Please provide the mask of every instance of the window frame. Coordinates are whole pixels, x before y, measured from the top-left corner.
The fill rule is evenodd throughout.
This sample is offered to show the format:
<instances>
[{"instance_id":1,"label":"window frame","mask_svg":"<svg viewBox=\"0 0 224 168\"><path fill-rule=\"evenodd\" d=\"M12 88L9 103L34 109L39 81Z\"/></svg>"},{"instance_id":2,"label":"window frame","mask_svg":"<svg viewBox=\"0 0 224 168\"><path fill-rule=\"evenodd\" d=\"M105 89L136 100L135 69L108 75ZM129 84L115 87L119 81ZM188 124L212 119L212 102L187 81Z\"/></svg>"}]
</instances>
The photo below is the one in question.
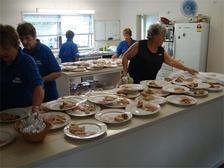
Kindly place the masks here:
<instances>
[{"instance_id":1,"label":"window frame","mask_svg":"<svg viewBox=\"0 0 224 168\"><path fill-rule=\"evenodd\" d=\"M69 13L64 14L52 13L39 13L41 12L31 13L23 12L22 15L22 20L26 22L25 17L27 15L33 16L31 15L46 16L57 16L59 17L59 21L57 23L57 34L51 35L37 35L37 38L46 37L57 37L57 48L51 48L54 50L59 50L61 46L61 44L59 40L60 38L62 39L63 35L65 38L65 34L63 32L62 34L61 20L61 16L88 16L90 17L89 22L89 32L87 33L75 33L75 35L88 35L88 46L79 46L78 44L78 48L82 50L83 49L89 49L94 47L94 33L93 28L94 22L93 24L94 19L93 18L93 14L91 13L87 14L86 12L85 14L79 13L74 14L74 13L69 14Z\"/></svg>"}]
</instances>

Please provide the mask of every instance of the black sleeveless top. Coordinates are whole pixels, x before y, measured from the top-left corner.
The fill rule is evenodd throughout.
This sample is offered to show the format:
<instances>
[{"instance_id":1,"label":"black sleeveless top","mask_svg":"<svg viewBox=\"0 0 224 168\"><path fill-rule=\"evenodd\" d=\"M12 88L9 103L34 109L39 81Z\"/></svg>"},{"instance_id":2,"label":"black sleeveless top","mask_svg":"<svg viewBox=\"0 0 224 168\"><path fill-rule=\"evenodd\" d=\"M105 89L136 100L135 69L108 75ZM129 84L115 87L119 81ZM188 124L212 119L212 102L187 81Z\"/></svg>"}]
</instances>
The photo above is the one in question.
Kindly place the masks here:
<instances>
[{"instance_id":1,"label":"black sleeveless top","mask_svg":"<svg viewBox=\"0 0 224 168\"><path fill-rule=\"evenodd\" d=\"M140 40L139 43L138 54L131 58L128 69L128 71L131 77L133 78L134 82L134 83L138 83L143 80L152 80L156 79L157 74L161 67L164 61L164 48L162 47L158 47L157 53L153 53L149 50L147 46L147 41L149 40Z\"/></svg>"}]
</instances>

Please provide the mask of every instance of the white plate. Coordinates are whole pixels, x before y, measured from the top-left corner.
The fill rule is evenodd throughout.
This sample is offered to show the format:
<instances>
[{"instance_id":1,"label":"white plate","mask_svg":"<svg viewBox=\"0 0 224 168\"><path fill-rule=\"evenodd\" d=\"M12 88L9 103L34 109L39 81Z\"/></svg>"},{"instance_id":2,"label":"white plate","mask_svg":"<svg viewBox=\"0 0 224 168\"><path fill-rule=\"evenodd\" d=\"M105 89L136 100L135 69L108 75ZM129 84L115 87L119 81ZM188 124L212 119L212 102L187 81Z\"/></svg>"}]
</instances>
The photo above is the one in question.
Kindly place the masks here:
<instances>
[{"instance_id":1,"label":"white plate","mask_svg":"<svg viewBox=\"0 0 224 168\"><path fill-rule=\"evenodd\" d=\"M194 98L190 96L182 95L172 95L167 97L167 101L172 104L183 106L188 106L193 105L197 103L197 100ZM183 98L186 97L192 100L190 104L184 104L179 101Z\"/></svg>"},{"instance_id":2,"label":"white plate","mask_svg":"<svg viewBox=\"0 0 224 168\"><path fill-rule=\"evenodd\" d=\"M8 144L13 141L16 137L17 136L16 132L12 129L8 128L0 128L0 147L2 147Z\"/></svg>"},{"instance_id":3,"label":"white plate","mask_svg":"<svg viewBox=\"0 0 224 168\"><path fill-rule=\"evenodd\" d=\"M88 66L90 64L86 61L77 61L73 63L76 65L81 66Z\"/></svg>"},{"instance_id":4,"label":"white plate","mask_svg":"<svg viewBox=\"0 0 224 168\"><path fill-rule=\"evenodd\" d=\"M79 117L89 116L93 115L97 112L101 110L100 106L99 106L95 104L93 104L89 102L84 102L79 104L84 104L82 103L86 104L90 104L94 105L96 109L94 111L84 112L75 108L75 109L70 110L66 111L70 116L74 116Z\"/></svg>"},{"instance_id":5,"label":"white plate","mask_svg":"<svg viewBox=\"0 0 224 168\"><path fill-rule=\"evenodd\" d=\"M105 105L106 107L113 108L124 108L133 101L127 98L120 97L115 101L117 102L113 102L115 103ZM125 99L129 102L128 103L127 105L123 104L119 104L119 101L123 100L121 99Z\"/></svg>"},{"instance_id":6,"label":"white plate","mask_svg":"<svg viewBox=\"0 0 224 168\"><path fill-rule=\"evenodd\" d=\"M109 95L114 94L112 92L108 91L92 91L88 92L84 95L89 96L93 96L100 95L104 95L111 94Z\"/></svg>"},{"instance_id":7,"label":"white plate","mask_svg":"<svg viewBox=\"0 0 224 168\"><path fill-rule=\"evenodd\" d=\"M44 104L45 107L51 110L56 111L64 111L74 109L77 103L81 103L77 100L71 99L60 99L52 101L45 103L47 104ZM69 102L74 104L74 106L62 109L60 108L60 104L61 106L63 102Z\"/></svg>"},{"instance_id":8,"label":"white plate","mask_svg":"<svg viewBox=\"0 0 224 168\"><path fill-rule=\"evenodd\" d=\"M120 90L124 90L125 93L123 94L127 96L123 96L130 99L132 99L137 97L141 94L137 91L127 91L123 89L118 88L112 89L112 94L120 95L116 93Z\"/></svg>"},{"instance_id":9,"label":"white plate","mask_svg":"<svg viewBox=\"0 0 224 168\"><path fill-rule=\"evenodd\" d=\"M208 91L204 90L202 90L203 94L199 94L199 95L194 93L194 91L190 90L192 91L190 91L185 94L195 97L204 97L208 95ZM199 91L200 90L195 90L195 92Z\"/></svg>"},{"instance_id":10,"label":"white plate","mask_svg":"<svg viewBox=\"0 0 224 168\"><path fill-rule=\"evenodd\" d=\"M123 84L125 85L121 85L118 87L128 91L140 91L144 89L146 87L144 85L138 84Z\"/></svg>"},{"instance_id":11,"label":"white plate","mask_svg":"<svg viewBox=\"0 0 224 168\"><path fill-rule=\"evenodd\" d=\"M88 100L93 103L104 105L106 104L110 104L116 102L116 99L118 99L118 96L114 95L110 94L112 95L104 94L106 95L102 94L101 95L91 96L88 97ZM113 99L115 100L107 101L102 100L106 97L108 96L111 97L115 98Z\"/></svg>"},{"instance_id":12,"label":"white plate","mask_svg":"<svg viewBox=\"0 0 224 168\"><path fill-rule=\"evenodd\" d=\"M215 92L219 92L223 90L224 88L223 86L219 85L218 86L220 87L216 88L210 88L212 87L207 88L208 91Z\"/></svg>"},{"instance_id":13,"label":"white plate","mask_svg":"<svg viewBox=\"0 0 224 168\"><path fill-rule=\"evenodd\" d=\"M145 109L139 108L137 107L137 103L133 103L128 105L126 108L127 111L131 111L132 114L135 115L141 116L150 115L157 113L160 111L160 105L147 102L148 103L144 102L145 103L147 104L145 105L151 105L156 107L158 109L154 111L153 112L144 110Z\"/></svg>"},{"instance_id":14,"label":"white plate","mask_svg":"<svg viewBox=\"0 0 224 168\"><path fill-rule=\"evenodd\" d=\"M186 86L192 89L206 89L210 87L210 85L206 83L196 83L199 85L196 87L194 87L190 86L190 84Z\"/></svg>"},{"instance_id":15,"label":"white plate","mask_svg":"<svg viewBox=\"0 0 224 168\"><path fill-rule=\"evenodd\" d=\"M68 124L69 124L69 123L71 120L70 116L64 113L60 112L49 112L41 114L42 115L44 119L48 119L47 118L52 116L52 117L56 115L57 115L61 116L65 118L65 122L60 124L55 124L51 125L50 129L52 130L62 128Z\"/></svg>"},{"instance_id":16,"label":"white plate","mask_svg":"<svg viewBox=\"0 0 224 168\"><path fill-rule=\"evenodd\" d=\"M61 65L66 66L70 66L74 65L74 62L63 62L65 63L61 63Z\"/></svg>"},{"instance_id":17,"label":"white plate","mask_svg":"<svg viewBox=\"0 0 224 168\"><path fill-rule=\"evenodd\" d=\"M175 85L168 85L162 88L162 89L167 92L178 94L180 94L185 93L189 91L189 88L183 86ZM176 88L181 88L185 90L178 92L174 89Z\"/></svg>"},{"instance_id":18,"label":"white plate","mask_svg":"<svg viewBox=\"0 0 224 168\"><path fill-rule=\"evenodd\" d=\"M161 88L167 85L168 84L170 83L163 80L144 80L146 81L142 81L139 83L145 86L156 88ZM151 85L152 82L156 84L156 85L155 87L152 83Z\"/></svg>"},{"instance_id":19,"label":"white plate","mask_svg":"<svg viewBox=\"0 0 224 168\"><path fill-rule=\"evenodd\" d=\"M171 82L174 84L179 85L186 86L192 83L192 82L201 83L202 81L198 79L192 78L184 78L184 80L191 79L192 79L192 81L188 81L178 82L175 80L178 78L176 78Z\"/></svg>"},{"instance_id":20,"label":"white plate","mask_svg":"<svg viewBox=\"0 0 224 168\"><path fill-rule=\"evenodd\" d=\"M96 113L95 116L96 119L102 122L110 124L114 124L121 123L129 121L132 117L132 113L128 111L120 109L105 109L101 111ZM121 114L125 114L129 117L127 119L119 122L120 121L116 121L115 122L114 117L118 115L123 115Z\"/></svg>"},{"instance_id":21,"label":"white plate","mask_svg":"<svg viewBox=\"0 0 224 168\"><path fill-rule=\"evenodd\" d=\"M87 101L87 97L83 95L77 96L72 95L70 96L64 96L57 99L60 100L69 100L74 101L79 103Z\"/></svg>"},{"instance_id":22,"label":"white plate","mask_svg":"<svg viewBox=\"0 0 224 168\"><path fill-rule=\"evenodd\" d=\"M136 102L137 101L141 99L144 101L149 102L155 104L161 105L165 103L166 103L166 98L160 96L154 95L150 95L154 98L150 100L146 100L141 97L143 96L136 98Z\"/></svg>"},{"instance_id":23,"label":"white plate","mask_svg":"<svg viewBox=\"0 0 224 168\"><path fill-rule=\"evenodd\" d=\"M153 89L149 88L153 91L153 94L158 96L163 97L167 96L171 93L165 91L161 89Z\"/></svg>"},{"instance_id":24,"label":"white plate","mask_svg":"<svg viewBox=\"0 0 224 168\"><path fill-rule=\"evenodd\" d=\"M64 128L64 134L69 137L71 138L78 139L89 139L97 137L103 135L107 130L107 126L103 123L99 122L95 122L83 121L84 122L75 123L76 124L80 127L85 127L85 130L90 132L94 132L96 133L91 135L85 136L78 136L70 132L69 129L70 125L74 123L72 123L71 123Z\"/></svg>"},{"instance_id":25,"label":"white plate","mask_svg":"<svg viewBox=\"0 0 224 168\"><path fill-rule=\"evenodd\" d=\"M0 112L1 113L5 113L14 115L18 115L19 117L18 119L12 120L1 120L0 118L0 123L9 123L17 121L22 119L28 116L28 112L29 113L27 109L23 108L11 108L13 109L9 109L1 111Z\"/></svg>"}]
</instances>

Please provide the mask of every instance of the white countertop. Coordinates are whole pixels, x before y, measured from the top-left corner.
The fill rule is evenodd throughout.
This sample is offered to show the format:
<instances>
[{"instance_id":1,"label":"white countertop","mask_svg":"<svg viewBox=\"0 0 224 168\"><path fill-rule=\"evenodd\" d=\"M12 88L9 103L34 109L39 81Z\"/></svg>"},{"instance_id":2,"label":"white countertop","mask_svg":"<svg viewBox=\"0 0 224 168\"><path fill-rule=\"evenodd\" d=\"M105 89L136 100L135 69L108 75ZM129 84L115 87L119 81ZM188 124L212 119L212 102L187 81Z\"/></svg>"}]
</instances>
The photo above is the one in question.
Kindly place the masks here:
<instances>
[{"instance_id":1,"label":"white countertop","mask_svg":"<svg viewBox=\"0 0 224 168\"><path fill-rule=\"evenodd\" d=\"M34 144L25 142L20 136L12 143L0 149L1 161L1 167L16 167L25 165L42 160L54 157L55 159L66 153L73 151L77 152L98 144L108 141L112 141L113 139L136 130L137 129L141 129L146 126L152 125L163 121L171 117L177 117L183 113L188 112L195 108L197 108L202 105L216 100L224 97L224 91L221 92L213 93L209 93L209 96L204 98L198 98L198 104L193 106L187 107L179 107L168 104L162 105L160 113L157 115L149 117L136 117L134 116L130 122L117 126L108 126L107 134L103 136L96 139L85 141L75 140L64 137L63 129L51 132L42 143ZM72 118L73 121L96 120L92 117L83 119ZM1 127L13 127L13 124L9 125L1 125Z\"/></svg>"}]
</instances>

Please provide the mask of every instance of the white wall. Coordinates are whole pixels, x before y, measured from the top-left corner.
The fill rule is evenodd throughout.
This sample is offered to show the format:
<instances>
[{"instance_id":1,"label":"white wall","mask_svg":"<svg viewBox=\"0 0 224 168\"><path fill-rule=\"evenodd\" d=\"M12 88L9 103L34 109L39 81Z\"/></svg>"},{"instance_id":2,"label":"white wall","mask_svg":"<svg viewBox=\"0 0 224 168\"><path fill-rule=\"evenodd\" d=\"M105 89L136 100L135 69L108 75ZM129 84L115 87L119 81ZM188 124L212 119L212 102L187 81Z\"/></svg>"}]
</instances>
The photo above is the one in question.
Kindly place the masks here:
<instances>
[{"instance_id":1,"label":"white wall","mask_svg":"<svg viewBox=\"0 0 224 168\"><path fill-rule=\"evenodd\" d=\"M210 36L208 58L207 70L217 72L224 73L224 0L196 0L198 5L198 13L200 13L211 17ZM182 0L121 0L120 5L120 9L121 29L126 27L130 27L133 31L133 38L136 34L136 15L143 14L151 14L158 13L159 16L165 16L172 20L182 21L188 19L182 15L180 11L180 7Z\"/></svg>"},{"instance_id":2,"label":"white wall","mask_svg":"<svg viewBox=\"0 0 224 168\"><path fill-rule=\"evenodd\" d=\"M60 9L81 10L94 10L95 12L94 19L111 20L120 19L119 0L1 0L2 2L2 7L1 11L3 16L2 15L2 19L1 23L5 24L9 24L14 26L16 27L18 23L22 21L22 12L35 12L37 7L38 8ZM104 42L97 42L99 43L95 43L96 47L102 47L103 44L104 46Z\"/></svg>"},{"instance_id":3,"label":"white wall","mask_svg":"<svg viewBox=\"0 0 224 168\"><path fill-rule=\"evenodd\" d=\"M0 23L2 23L2 7L3 9L2 4L2 0L0 0Z\"/></svg>"},{"instance_id":4,"label":"white wall","mask_svg":"<svg viewBox=\"0 0 224 168\"><path fill-rule=\"evenodd\" d=\"M122 34L122 29L126 27L130 27L133 31L133 38L136 34L136 15L141 14L146 14L157 13L161 16L165 16L172 20L182 21L188 19L182 15L179 9L181 4L182 0L31 0L0 0L0 4L1 8L0 13L0 19L1 23L6 24L10 24L16 26L21 20L22 16L22 12L35 12L36 8L44 8L67 9L86 9L95 10L95 14L94 19L121 19L121 36ZM224 73L224 6L224 0L196 0L199 7L198 12L211 17L210 38L209 44L208 61L208 71L212 71L217 72ZM103 43L96 43L96 47L99 47L103 45Z\"/></svg>"}]
</instances>

